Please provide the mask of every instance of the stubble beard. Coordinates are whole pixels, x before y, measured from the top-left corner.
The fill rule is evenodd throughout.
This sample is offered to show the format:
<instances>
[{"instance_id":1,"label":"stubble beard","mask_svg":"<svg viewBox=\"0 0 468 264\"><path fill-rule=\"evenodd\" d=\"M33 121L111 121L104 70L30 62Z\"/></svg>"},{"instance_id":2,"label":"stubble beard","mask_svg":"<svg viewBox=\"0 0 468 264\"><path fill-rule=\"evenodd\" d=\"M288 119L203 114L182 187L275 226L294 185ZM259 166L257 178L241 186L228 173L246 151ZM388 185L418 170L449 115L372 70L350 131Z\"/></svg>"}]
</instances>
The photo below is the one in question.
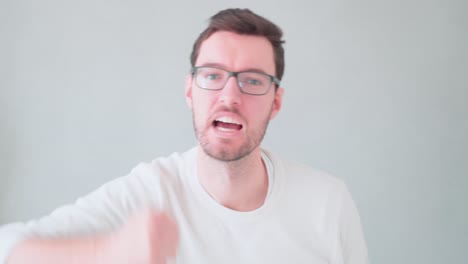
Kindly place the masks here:
<instances>
[{"instance_id":1,"label":"stubble beard","mask_svg":"<svg viewBox=\"0 0 468 264\"><path fill-rule=\"evenodd\" d=\"M247 133L247 140L241 144L241 146L235 148L228 145L220 147L214 146L210 141L210 139L207 134L207 131L212 128L212 123L206 123L206 120L198 120L196 114L195 116L195 111L192 111L193 123L195 134L197 138L199 143L206 155L214 159L225 162L231 162L240 160L252 153L260 144L265 136L266 132L269 122L269 115L261 122L261 126L257 130L250 131L250 135ZM234 112L238 113L235 110L231 112ZM200 124L200 128L198 124Z\"/></svg>"}]
</instances>

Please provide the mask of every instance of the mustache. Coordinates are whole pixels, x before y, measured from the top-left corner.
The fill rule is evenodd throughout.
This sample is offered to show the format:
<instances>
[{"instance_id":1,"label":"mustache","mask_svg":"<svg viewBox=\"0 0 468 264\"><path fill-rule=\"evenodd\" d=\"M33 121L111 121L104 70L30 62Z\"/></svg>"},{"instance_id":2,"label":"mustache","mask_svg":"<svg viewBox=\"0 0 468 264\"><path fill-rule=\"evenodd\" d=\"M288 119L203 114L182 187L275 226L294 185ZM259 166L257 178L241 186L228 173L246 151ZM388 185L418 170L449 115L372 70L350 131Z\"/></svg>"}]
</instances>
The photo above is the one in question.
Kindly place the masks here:
<instances>
[{"instance_id":1,"label":"mustache","mask_svg":"<svg viewBox=\"0 0 468 264\"><path fill-rule=\"evenodd\" d=\"M238 115L242 115L241 114L238 108L236 107L220 106L213 111L214 113L223 112L230 112Z\"/></svg>"}]
</instances>

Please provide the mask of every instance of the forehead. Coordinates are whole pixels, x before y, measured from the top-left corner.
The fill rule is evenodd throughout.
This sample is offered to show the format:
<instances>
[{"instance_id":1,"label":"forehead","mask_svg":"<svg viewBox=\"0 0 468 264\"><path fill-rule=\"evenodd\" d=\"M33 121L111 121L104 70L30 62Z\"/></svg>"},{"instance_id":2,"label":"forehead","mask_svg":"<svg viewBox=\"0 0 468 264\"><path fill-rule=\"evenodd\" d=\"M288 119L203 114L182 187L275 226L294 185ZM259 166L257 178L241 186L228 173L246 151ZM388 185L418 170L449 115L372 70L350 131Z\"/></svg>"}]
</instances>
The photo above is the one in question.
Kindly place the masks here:
<instances>
[{"instance_id":1,"label":"forehead","mask_svg":"<svg viewBox=\"0 0 468 264\"><path fill-rule=\"evenodd\" d=\"M275 69L273 47L267 38L259 36L243 35L225 31L218 31L213 34L201 44L198 57L196 62L196 66L200 66L213 64L224 68L231 71L258 70L275 76Z\"/></svg>"}]
</instances>

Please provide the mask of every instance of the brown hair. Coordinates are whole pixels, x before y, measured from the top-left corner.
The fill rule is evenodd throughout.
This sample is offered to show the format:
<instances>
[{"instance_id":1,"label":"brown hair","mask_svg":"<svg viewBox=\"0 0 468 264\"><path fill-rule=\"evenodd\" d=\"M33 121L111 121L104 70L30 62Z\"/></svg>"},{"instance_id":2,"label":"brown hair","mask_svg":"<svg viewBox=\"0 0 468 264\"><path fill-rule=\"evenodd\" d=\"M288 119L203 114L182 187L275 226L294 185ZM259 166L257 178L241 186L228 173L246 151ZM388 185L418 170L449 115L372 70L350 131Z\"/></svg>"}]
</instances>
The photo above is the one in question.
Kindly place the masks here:
<instances>
[{"instance_id":1,"label":"brown hair","mask_svg":"<svg viewBox=\"0 0 468 264\"><path fill-rule=\"evenodd\" d=\"M260 36L267 38L273 47L276 73L276 77L281 80L284 72L284 50L282 44L285 42L281 39L283 34L280 28L270 21L263 17L256 14L248 9L226 9L219 12L210 18L209 25L199 36L194 43L190 59L192 67L194 66L199 54L200 47L203 41L209 38L214 33L218 31L228 31L240 34Z\"/></svg>"}]
</instances>

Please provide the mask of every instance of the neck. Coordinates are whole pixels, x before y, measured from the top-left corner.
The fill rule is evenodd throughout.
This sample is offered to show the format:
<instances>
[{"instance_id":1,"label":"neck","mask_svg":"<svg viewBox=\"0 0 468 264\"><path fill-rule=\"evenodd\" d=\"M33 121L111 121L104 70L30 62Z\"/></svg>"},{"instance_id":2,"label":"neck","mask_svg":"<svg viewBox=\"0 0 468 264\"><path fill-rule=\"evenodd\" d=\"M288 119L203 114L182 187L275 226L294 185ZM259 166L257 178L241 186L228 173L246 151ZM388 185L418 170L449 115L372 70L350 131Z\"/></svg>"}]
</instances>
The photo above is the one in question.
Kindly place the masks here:
<instances>
[{"instance_id":1,"label":"neck","mask_svg":"<svg viewBox=\"0 0 468 264\"><path fill-rule=\"evenodd\" d=\"M265 200L268 189L268 177L265 166L262 160L260 147L258 147L248 155L239 160L228 162L217 160L207 155L199 145L198 150L198 180L208 194L219 203L228 208L238 211L252 211L262 206Z\"/></svg>"}]
</instances>

